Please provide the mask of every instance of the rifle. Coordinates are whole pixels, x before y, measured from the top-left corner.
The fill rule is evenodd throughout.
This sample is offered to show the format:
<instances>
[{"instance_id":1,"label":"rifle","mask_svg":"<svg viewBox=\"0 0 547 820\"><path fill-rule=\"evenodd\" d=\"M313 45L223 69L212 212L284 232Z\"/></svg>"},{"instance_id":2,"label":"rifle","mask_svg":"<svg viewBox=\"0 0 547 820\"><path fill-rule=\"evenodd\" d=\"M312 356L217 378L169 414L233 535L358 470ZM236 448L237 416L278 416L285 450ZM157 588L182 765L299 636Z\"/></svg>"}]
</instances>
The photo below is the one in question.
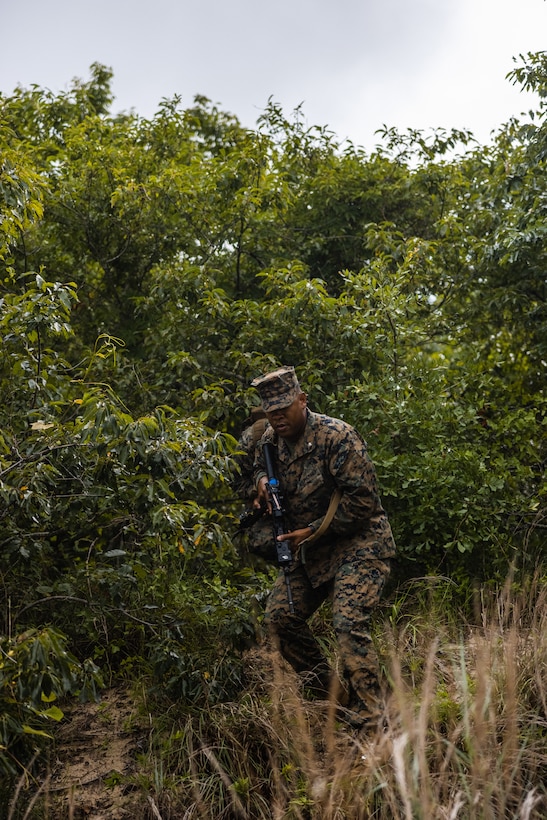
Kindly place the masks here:
<instances>
[{"instance_id":1,"label":"rifle","mask_svg":"<svg viewBox=\"0 0 547 820\"><path fill-rule=\"evenodd\" d=\"M287 595L290 613L294 615L294 607L291 588L289 567L292 562L292 555L289 542L285 540L278 541L277 537L286 533L282 501L279 490L279 483L275 475L274 465L275 455L274 445L270 443L264 443L263 448L268 484L268 491L272 508L272 522L274 542L277 554L277 563L284 573L287 590Z\"/></svg>"},{"instance_id":2,"label":"rifle","mask_svg":"<svg viewBox=\"0 0 547 820\"><path fill-rule=\"evenodd\" d=\"M239 517L239 525L236 532L242 532L248 529L260 518L264 515L266 507L265 503L259 508L249 508L244 510Z\"/></svg>"}]
</instances>

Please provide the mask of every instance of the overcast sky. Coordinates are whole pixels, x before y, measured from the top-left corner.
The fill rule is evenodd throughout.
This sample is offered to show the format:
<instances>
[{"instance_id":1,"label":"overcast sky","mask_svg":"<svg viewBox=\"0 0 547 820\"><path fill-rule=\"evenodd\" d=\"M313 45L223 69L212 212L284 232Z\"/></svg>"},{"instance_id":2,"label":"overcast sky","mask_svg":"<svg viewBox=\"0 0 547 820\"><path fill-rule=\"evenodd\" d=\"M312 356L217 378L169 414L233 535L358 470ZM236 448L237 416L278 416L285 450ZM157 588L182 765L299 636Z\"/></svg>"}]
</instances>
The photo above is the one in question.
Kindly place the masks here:
<instances>
[{"instance_id":1,"label":"overcast sky","mask_svg":"<svg viewBox=\"0 0 547 820\"><path fill-rule=\"evenodd\" d=\"M33 83L56 92L67 89L73 77L89 79L89 66L97 61L113 69L114 112L132 109L144 116L153 116L161 100L178 94L186 107L197 93L205 96L252 128L271 96L289 116L300 103L306 124L326 126L341 140L348 138L370 151L378 139L373 133L384 124L402 128L470 128L481 142L488 141L491 131L536 103L534 97L526 95L504 78L518 55L547 49L547 0L281 0L266 3L261 0L69 0L0 0L2 31L0 51L0 92L10 94L18 84L28 87Z\"/></svg>"}]
</instances>

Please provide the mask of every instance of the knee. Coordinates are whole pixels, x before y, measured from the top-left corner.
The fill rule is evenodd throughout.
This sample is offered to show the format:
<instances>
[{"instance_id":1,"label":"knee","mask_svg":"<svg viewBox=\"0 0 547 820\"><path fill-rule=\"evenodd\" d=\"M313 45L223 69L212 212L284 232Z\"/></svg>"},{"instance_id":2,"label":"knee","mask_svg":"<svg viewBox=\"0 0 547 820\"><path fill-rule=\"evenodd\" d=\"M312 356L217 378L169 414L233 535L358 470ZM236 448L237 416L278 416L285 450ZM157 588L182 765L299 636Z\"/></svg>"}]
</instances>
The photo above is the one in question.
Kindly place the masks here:
<instances>
[{"instance_id":1,"label":"knee","mask_svg":"<svg viewBox=\"0 0 547 820\"><path fill-rule=\"evenodd\" d=\"M333 627L338 640L348 640L352 636L370 636L372 621L372 609L363 607L359 608L340 607L334 614L333 619Z\"/></svg>"},{"instance_id":2,"label":"knee","mask_svg":"<svg viewBox=\"0 0 547 820\"><path fill-rule=\"evenodd\" d=\"M275 607L277 608L267 609L265 615L265 626L269 633L280 634L291 630L295 628L295 616L291 614L289 610L282 607Z\"/></svg>"}]
</instances>

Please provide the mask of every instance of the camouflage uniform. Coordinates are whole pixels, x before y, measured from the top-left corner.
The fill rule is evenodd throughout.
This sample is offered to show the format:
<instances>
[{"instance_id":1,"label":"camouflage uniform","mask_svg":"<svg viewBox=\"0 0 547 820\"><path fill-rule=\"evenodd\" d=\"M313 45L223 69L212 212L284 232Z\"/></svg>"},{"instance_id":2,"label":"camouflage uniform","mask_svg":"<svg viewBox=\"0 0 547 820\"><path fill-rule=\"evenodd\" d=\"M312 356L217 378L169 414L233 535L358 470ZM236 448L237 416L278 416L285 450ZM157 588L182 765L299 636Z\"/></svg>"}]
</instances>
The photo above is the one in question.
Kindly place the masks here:
<instances>
[{"instance_id":1,"label":"camouflage uniform","mask_svg":"<svg viewBox=\"0 0 547 820\"><path fill-rule=\"evenodd\" d=\"M233 489L241 499L247 503L251 502L256 495L256 491L253 479L253 470L255 447L256 443L254 439L252 424L242 432L238 442L238 450L242 451L234 458L239 467L239 473L232 478L231 485Z\"/></svg>"},{"instance_id":2,"label":"camouflage uniform","mask_svg":"<svg viewBox=\"0 0 547 820\"><path fill-rule=\"evenodd\" d=\"M231 479L231 486L234 492L249 506L256 496L256 489L253 478L256 445L268 425L265 415L259 408L253 408L246 426L238 440L238 454L235 459L240 471Z\"/></svg>"},{"instance_id":3,"label":"camouflage uniform","mask_svg":"<svg viewBox=\"0 0 547 820\"><path fill-rule=\"evenodd\" d=\"M359 727L374 720L379 716L378 662L370 636L371 613L378 603L389 572L389 560L396 552L390 526L379 497L375 469L368 455L366 444L356 430L341 420L308 411L304 432L293 444L280 437L269 427L258 444L255 466L255 483L265 473L261 446L268 440L277 447L277 475L285 505L287 530L295 530L311 526L315 532L319 528L334 490L339 487L344 493L327 532L308 545L304 543L299 548L291 569L291 582L295 613L289 611L285 582L282 573L277 579L267 603L266 620L271 634L283 655L298 673L311 673L319 688L327 689L330 675L327 662L306 621L328 596L333 596L333 623L349 693L350 722Z\"/></svg>"}]
</instances>

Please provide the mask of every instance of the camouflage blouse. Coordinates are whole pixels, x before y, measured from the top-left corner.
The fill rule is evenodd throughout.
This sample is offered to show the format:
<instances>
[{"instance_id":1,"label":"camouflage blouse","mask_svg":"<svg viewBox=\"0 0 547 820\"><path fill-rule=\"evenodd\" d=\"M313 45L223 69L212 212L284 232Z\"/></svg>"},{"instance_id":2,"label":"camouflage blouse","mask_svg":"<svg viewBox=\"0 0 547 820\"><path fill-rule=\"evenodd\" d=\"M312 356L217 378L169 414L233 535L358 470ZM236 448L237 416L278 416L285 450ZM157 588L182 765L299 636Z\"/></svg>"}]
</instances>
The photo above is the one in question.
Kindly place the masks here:
<instances>
[{"instance_id":1,"label":"camouflage blouse","mask_svg":"<svg viewBox=\"0 0 547 820\"><path fill-rule=\"evenodd\" d=\"M303 435L295 442L289 442L277 436L272 428L268 428L258 443L254 468L255 484L266 472L262 450L263 444L268 441L276 445L277 464L276 469L285 508L287 530L294 530L311 526L315 531L319 528L328 508L332 493L337 487L342 490L341 500L327 532L306 549L306 563L320 562L334 551L358 550L365 557L386 559L395 555L395 545L388 520L379 496L375 468L368 454L366 443L355 429L344 421L309 411Z\"/></svg>"}]
</instances>

